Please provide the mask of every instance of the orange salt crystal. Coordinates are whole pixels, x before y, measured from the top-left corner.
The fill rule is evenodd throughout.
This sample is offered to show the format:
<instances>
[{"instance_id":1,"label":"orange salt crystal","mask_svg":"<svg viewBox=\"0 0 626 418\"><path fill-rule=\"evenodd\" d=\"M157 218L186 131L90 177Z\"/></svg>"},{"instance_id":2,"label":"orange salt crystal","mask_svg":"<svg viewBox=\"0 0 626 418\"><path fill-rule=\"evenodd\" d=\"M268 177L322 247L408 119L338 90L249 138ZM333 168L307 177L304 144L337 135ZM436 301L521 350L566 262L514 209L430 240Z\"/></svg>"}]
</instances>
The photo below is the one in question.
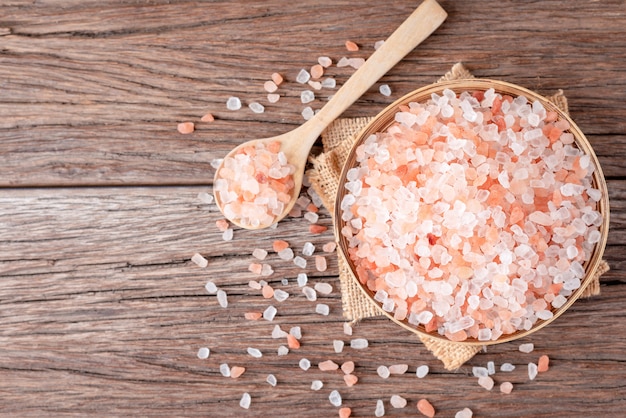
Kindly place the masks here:
<instances>
[{"instance_id":1,"label":"orange salt crystal","mask_svg":"<svg viewBox=\"0 0 626 418\"><path fill-rule=\"evenodd\" d=\"M269 299L273 297L274 295L274 289L269 285L265 285L262 289L262 294L264 298Z\"/></svg>"},{"instance_id":2,"label":"orange salt crystal","mask_svg":"<svg viewBox=\"0 0 626 418\"><path fill-rule=\"evenodd\" d=\"M264 90L269 93L271 93L275 92L278 88L278 87L274 81L269 80L264 83Z\"/></svg>"},{"instance_id":3,"label":"orange salt crystal","mask_svg":"<svg viewBox=\"0 0 626 418\"><path fill-rule=\"evenodd\" d=\"M324 73L324 68L319 64L315 64L317 65L313 65L311 68L310 74L312 79L317 79L321 78Z\"/></svg>"},{"instance_id":4,"label":"orange salt crystal","mask_svg":"<svg viewBox=\"0 0 626 418\"><path fill-rule=\"evenodd\" d=\"M203 122L212 122L215 120L214 116L210 113L206 113L200 120Z\"/></svg>"},{"instance_id":5,"label":"orange salt crystal","mask_svg":"<svg viewBox=\"0 0 626 418\"><path fill-rule=\"evenodd\" d=\"M512 208L509 220L510 225L516 224L520 221L524 220L525 215L523 210L517 205Z\"/></svg>"},{"instance_id":6,"label":"orange salt crystal","mask_svg":"<svg viewBox=\"0 0 626 418\"><path fill-rule=\"evenodd\" d=\"M344 381L348 387L352 387L354 385L358 382L358 377L352 374L348 374L343 376Z\"/></svg>"},{"instance_id":7,"label":"orange salt crystal","mask_svg":"<svg viewBox=\"0 0 626 418\"><path fill-rule=\"evenodd\" d=\"M225 219L220 219L216 221L215 224L219 231L223 232L227 230L230 226L229 222Z\"/></svg>"},{"instance_id":8,"label":"orange salt crystal","mask_svg":"<svg viewBox=\"0 0 626 418\"><path fill-rule=\"evenodd\" d=\"M262 265L258 263L251 263L248 268L249 271L255 274L260 275L262 271Z\"/></svg>"},{"instance_id":9,"label":"orange salt crystal","mask_svg":"<svg viewBox=\"0 0 626 418\"><path fill-rule=\"evenodd\" d=\"M289 243L283 240L275 240L272 245L273 249L275 252L279 252L289 247Z\"/></svg>"},{"instance_id":10,"label":"orange salt crystal","mask_svg":"<svg viewBox=\"0 0 626 418\"><path fill-rule=\"evenodd\" d=\"M322 250L325 252L330 253L336 250L336 243L333 241L331 241L323 245Z\"/></svg>"},{"instance_id":11,"label":"orange salt crystal","mask_svg":"<svg viewBox=\"0 0 626 418\"><path fill-rule=\"evenodd\" d=\"M320 225L316 224L311 224L309 227L309 232L313 234L320 234L326 231L328 228L325 226Z\"/></svg>"},{"instance_id":12,"label":"orange salt crystal","mask_svg":"<svg viewBox=\"0 0 626 418\"><path fill-rule=\"evenodd\" d=\"M238 366L233 366L230 371L230 377L233 378L237 378L241 376L245 371L246 370L244 367Z\"/></svg>"},{"instance_id":13,"label":"orange salt crystal","mask_svg":"<svg viewBox=\"0 0 626 418\"><path fill-rule=\"evenodd\" d=\"M300 343L298 339L294 336L290 334L288 334L287 337L288 347L291 349L299 349L300 347Z\"/></svg>"},{"instance_id":14,"label":"orange salt crystal","mask_svg":"<svg viewBox=\"0 0 626 418\"><path fill-rule=\"evenodd\" d=\"M435 415L435 410L433 406L428 400L424 399L420 399L417 404L417 409L424 415L430 418L433 418Z\"/></svg>"},{"instance_id":15,"label":"orange salt crystal","mask_svg":"<svg viewBox=\"0 0 626 418\"><path fill-rule=\"evenodd\" d=\"M307 205L306 210L310 212L316 213L320 210L319 209L315 204L311 203Z\"/></svg>"},{"instance_id":16,"label":"orange salt crystal","mask_svg":"<svg viewBox=\"0 0 626 418\"><path fill-rule=\"evenodd\" d=\"M342 418L349 418L351 415L351 408L347 407L343 407L339 409L339 417Z\"/></svg>"},{"instance_id":17,"label":"orange salt crystal","mask_svg":"<svg viewBox=\"0 0 626 418\"><path fill-rule=\"evenodd\" d=\"M340 366L331 360L325 360L327 361L320 362L318 365L319 369L323 371L330 371L337 370Z\"/></svg>"},{"instance_id":18,"label":"orange salt crystal","mask_svg":"<svg viewBox=\"0 0 626 418\"><path fill-rule=\"evenodd\" d=\"M193 132L195 128L195 126L193 122L184 122L178 124L177 127L178 132L182 134L189 134Z\"/></svg>"},{"instance_id":19,"label":"orange salt crystal","mask_svg":"<svg viewBox=\"0 0 626 418\"><path fill-rule=\"evenodd\" d=\"M348 40L345 43L346 49L349 51L354 52L359 50L359 47L355 42Z\"/></svg>"},{"instance_id":20,"label":"orange salt crystal","mask_svg":"<svg viewBox=\"0 0 626 418\"><path fill-rule=\"evenodd\" d=\"M261 318L262 317L262 313L258 312L246 312L244 315L245 319L250 320L257 320Z\"/></svg>"},{"instance_id":21,"label":"orange salt crystal","mask_svg":"<svg viewBox=\"0 0 626 418\"><path fill-rule=\"evenodd\" d=\"M282 83L284 79L283 78L279 73L273 73L271 76L272 81L278 86Z\"/></svg>"},{"instance_id":22,"label":"orange salt crystal","mask_svg":"<svg viewBox=\"0 0 626 418\"><path fill-rule=\"evenodd\" d=\"M547 355L543 355L539 357L537 371L540 372L544 372L548 370L549 368L549 358Z\"/></svg>"},{"instance_id":23,"label":"orange salt crystal","mask_svg":"<svg viewBox=\"0 0 626 418\"><path fill-rule=\"evenodd\" d=\"M353 361L345 361L341 366L341 370L346 374L350 374L354 371L355 365Z\"/></svg>"},{"instance_id":24,"label":"orange salt crystal","mask_svg":"<svg viewBox=\"0 0 626 418\"><path fill-rule=\"evenodd\" d=\"M281 143L278 141L270 141L266 146L268 151L269 151L273 153L277 153L279 152L281 147Z\"/></svg>"}]
</instances>

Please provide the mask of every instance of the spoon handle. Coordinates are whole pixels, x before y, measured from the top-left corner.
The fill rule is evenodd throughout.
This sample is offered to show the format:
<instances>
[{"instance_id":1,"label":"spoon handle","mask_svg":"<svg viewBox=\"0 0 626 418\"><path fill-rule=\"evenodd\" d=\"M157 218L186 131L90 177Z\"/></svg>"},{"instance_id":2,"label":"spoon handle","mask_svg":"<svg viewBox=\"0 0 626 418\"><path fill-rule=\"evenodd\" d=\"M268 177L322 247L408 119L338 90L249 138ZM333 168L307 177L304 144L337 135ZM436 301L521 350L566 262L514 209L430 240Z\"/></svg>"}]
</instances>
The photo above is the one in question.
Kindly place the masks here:
<instances>
[{"instance_id":1,"label":"spoon handle","mask_svg":"<svg viewBox=\"0 0 626 418\"><path fill-rule=\"evenodd\" d=\"M315 140L328 125L339 116L397 63L440 26L447 17L445 10L434 0L425 0L389 37L343 85L326 105L310 120L301 127L306 133L300 137L304 140L311 141L311 147ZM300 148L310 150L310 145L301 143Z\"/></svg>"}]
</instances>

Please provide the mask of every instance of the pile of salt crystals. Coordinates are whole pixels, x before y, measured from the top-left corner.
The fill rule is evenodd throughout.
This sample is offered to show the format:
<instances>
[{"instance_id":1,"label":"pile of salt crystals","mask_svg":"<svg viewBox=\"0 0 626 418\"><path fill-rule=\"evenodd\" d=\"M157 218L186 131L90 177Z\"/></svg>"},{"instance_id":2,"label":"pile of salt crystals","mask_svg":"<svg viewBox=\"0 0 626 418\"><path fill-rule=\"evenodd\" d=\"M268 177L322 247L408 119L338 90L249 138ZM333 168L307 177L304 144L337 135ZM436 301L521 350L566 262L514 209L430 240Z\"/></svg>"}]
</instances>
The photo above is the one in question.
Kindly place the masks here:
<instances>
[{"instance_id":1,"label":"pile of salt crystals","mask_svg":"<svg viewBox=\"0 0 626 418\"><path fill-rule=\"evenodd\" d=\"M347 172L346 193L341 202L343 226L341 232L346 239L359 281L370 289L384 310L415 326L424 325L427 332L436 331L454 342L474 338L480 341L496 340L502 335L530 329L539 320L548 320L580 285L586 271L583 266L600 237L601 214L595 209L602 193L592 186L593 165L589 157L576 147L568 122L538 102L529 103L526 97L501 96L493 90L457 93L447 89L424 103L410 103L395 114L395 123L385 132L371 135L356 150L356 165Z\"/></svg>"},{"instance_id":2,"label":"pile of salt crystals","mask_svg":"<svg viewBox=\"0 0 626 418\"><path fill-rule=\"evenodd\" d=\"M277 216L283 213L285 206L291 199L291 192L294 186L293 174L295 170L294 166L288 163L287 158L280 148L280 142L269 142L257 141L251 145L240 148L234 155L225 158L221 167L218 172L214 187L214 194L222 203L224 215L229 219L243 226L255 227L273 224Z\"/></svg>"}]
</instances>

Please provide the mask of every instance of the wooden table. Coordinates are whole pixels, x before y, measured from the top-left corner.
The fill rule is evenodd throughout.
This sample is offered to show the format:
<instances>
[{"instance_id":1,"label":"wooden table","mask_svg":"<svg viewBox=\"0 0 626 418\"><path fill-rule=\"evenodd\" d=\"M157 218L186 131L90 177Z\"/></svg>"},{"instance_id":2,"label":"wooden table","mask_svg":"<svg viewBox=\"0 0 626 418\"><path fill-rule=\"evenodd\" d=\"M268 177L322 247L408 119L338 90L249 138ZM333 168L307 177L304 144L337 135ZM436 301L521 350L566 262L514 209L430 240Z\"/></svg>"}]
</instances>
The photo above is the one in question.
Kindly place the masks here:
<instances>
[{"instance_id":1,"label":"wooden table","mask_svg":"<svg viewBox=\"0 0 626 418\"><path fill-rule=\"evenodd\" d=\"M387 98L374 87L344 113L345 117L372 116L401 95L435 80L460 60L477 76L514 82L548 95L562 88L569 99L570 111L596 151L608 182L611 205L611 225L605 256L612 270L601 278L601 296L578 301L552 325L522 340L490 347L454 372L446 371L413 335L383 318L364 320L354 327L353 337L344 334L336 257L328 254L329 269L322 273L309 266L303 270L271 253L266 260L275 269L268 282L292 294L285 302L267 301L247 283L260 278L247 270L255 248L271 249L272 239L285 239L298 254L307 240L318 248L333 239L332 230L311 236L306 219L290 217L272 231L234 231L233 241L224 241L214 222L222 217L215 205L202 204L197 194L210 191L214 170L209 164L244 139L280 134L302 123L300 93L304 87L293 81L299 70L315 64L318 57L367 57L419 3L404 1L139 1L41 1L9 0L0 5L0 412L4 416L208 416L309 417L338 416L327 396L336 388L356 416L373 416L377 400L383 399L388 416L417 416L416 401L427 397L441 416L451 417L466 406L477 416L552 417L625 416L626 401L625 255L626 189L626 2L622 1L440 1L450 16L443 26L382 79L394 92ZM471 368L492 362L516 364L515 372L494 374L496 385L511 380L515 390L509 395L480 388ZM335 290L317 300L330 306L328 317L314 314L315 304L305 300L294 279L302 270L312 283L328 282ZM327 359L355 362L359 384L347 388L340 372L321 372L316 364ZM286 330L302 327L301 348L279 357L276 348L286 342L270 337L276 323ZM279 103L268 104L263 84L274 71L285 75ZM530 382L525 366L543 354L551 356L551 369ZM245 321L244 312L262 311L272 303L279 309L275 321ZM409 372L384 380L376 374L379 365L409 364ZM230 296L226 310L203 287L211 279ZM224 378L218 370L221 363L247 367L239 379ZM353 70L334 66L326 71L341 85ZM185 136L176 132L178 122L196 121L196 131ZM237 112L225 109L229 96L240 96L245 106ZM350 338L367 338L370 347L362 351L349 348ZM399 394L409 400L406 409L391 408L390 396ZM208 268L201 269L189 260L196 251L208 259ZM246 107L252 100L265 104L265 113L255 114ZM248 412L238 405L244 391L251 394L252 404ZM431 373L422 380L415 376L416 366L428 364ZM334 90L321 91L312 107L319 108ZM344 42L351 39L361 46L360 52L347 53ZM318 224L332 226L328 210L322 207ZM246 353L248 346L260 349L265 355L257 360ZM347 342L342 354L333 352L333 339ZM518 352L520 342L536 345L531 354ZM200 346L212 349L208 360L196 357ZM306 373L297 366L302 357L314 364ZM213 124L199 121L208 111L216 115ZM310 390L312 380L323 380L323 390ZM275 388L265 382L270 372L279 380Z\"/></svg>"}]
</instances>

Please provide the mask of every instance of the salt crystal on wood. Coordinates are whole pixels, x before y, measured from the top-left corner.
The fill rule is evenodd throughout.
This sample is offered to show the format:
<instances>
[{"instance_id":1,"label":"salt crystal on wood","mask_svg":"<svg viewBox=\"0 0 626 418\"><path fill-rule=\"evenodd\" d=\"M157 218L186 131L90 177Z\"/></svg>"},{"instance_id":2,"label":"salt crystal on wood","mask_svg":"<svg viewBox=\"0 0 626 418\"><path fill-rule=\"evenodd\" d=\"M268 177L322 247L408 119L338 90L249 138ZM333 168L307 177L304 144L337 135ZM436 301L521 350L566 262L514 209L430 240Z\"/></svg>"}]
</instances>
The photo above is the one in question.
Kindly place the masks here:
<instances>
[{"instance_id":1,"label":"salt crystal on wood","mask_svg":"<svg viewBox=\"0 0 626 418\"><path fill-rule=\"evenodd\" d=\"M198 253L196 253L192 256L191 261L193 262L197 265L202 268L204 268L208 266L208 260Z\"/></svg>"},{"instance_id":2,"label":"salt crystal on wood","mask_svg":"<svg viewBox=\"0 0 626 418\"><path fill-rule=\"evenodd\" d=\"M536 377L538 372L538 368L537 364L531 362L531 363L528 364L528 375L530 380L534 380Z\"/></svg>"},{"instance_id":3,"label":"salt crystal on wood","mask_svg":"<svg viewBox=\"0 0 626 418\"><path fill-rule=\"evenodd\" d=\"M267 99L269 103L277 103L280 99L280 95L275 93L271 93L267 95Z\"/></svg>"},{"instance_id":4,"label":"salt crystal on wood","mask_svg":"<svg viewBox=\"0 0 626 418\"><path fill-rule=\"evenodd\" d=\"M322 67L327 68L331 66L332 64L332 59L326 56L321 56L319 57L318 58L318 62Z\"/></svg>"},{"instance_id":5,"label":"salt crystal on wood","mask_svg":"<svg viewBox=\"0 0 626 418\"><path fill-rule=\"evenodd\" d=\"M408 369L408 365L406 364L396 364L388 367L391 374L405 374Z\"/></svg>"},{"instance_id":6,"label":"salt crystal on wood","mask_svg":"<svg viewBox=\"0 0 626 418\"><path fill-rule=\"evenodd\" d=\"M377 402L375 410L375 416L378 417L382 417L385 415L385 411L384 404L382 400L377 400Z\"/></svg>"},{"instance_id":7,"label":"salt crystal on wood","mask_svg":"<svg viewBox=\"0 0 626 418\"><path fill-rule=\"evenodd\" d=\"M382 365L377 368L377 373L381 378L386 379L391 375L390 371L388 367L384 365Z\"/></svg>"},{"instance_id":8,"label":"salt crystal on wood","mask_svg":"<svg viewBox=\"0 0 626 418\"><path fill-rule=\"evenodd\" d=\"M289 350L287 346L281 345L280 347L279 345L277 352L278 356L283 356L288 354L289 352Z\"/></svg>"},{"instance_id":9,"label":"salt crystal on wood","mask_svg":"<svg viewBox=\"0 0 626 418\"><path fill-rule=\"evenodd\" d=\"M250 102L248 106L253 112L258 114L263 113L265 109L263 105L257 102Z\"/></svg>"},{"instance_id":10,"label":"salt crystal on wood","mask_svg":"<svg viewBox=\"0 0 626 418\"><path fill-rule=\"evenodd\" d=\"M478 381L479 385L487 390L491 390L494 386L494 382L492 378L488 376L482 376L478 378Z\"/></svg>"},{"instance_id":11,"label":"salt crystal on wood","mask_svg":"<svg viewBox=\"0 0 626 418\"><path fill-rule=\"evenodd\" d=\"M512 372L514 369L515 371L515 366L513 364L509 363L504 363L500 366L500 370L504 372Z\"/></svg>"},{"instance_id":12,"label":"salt crystal on wood","mask_svg":"<svg viewBox=\"0 0 626 418\"><path fill-rule=\"evenodd\" d=\"M267 251L259 248L256 248L252 253L253 257L254 257L260 260L264 260L268 254Z\"/></svg>"},{"instance_id":13,"label":"salt crystal on wood","mask_svg":"<svg viewBox=\"0 0 626 418\"><path fill-rule=\"evenodd\" d=\"M420 365L416 370L416 376L419 378L424 378L429 372L429 366L425 365Z\"/></svg>"},{"instance_id":14,"label":"salt crystal on wood","mask_svg":"<svg viewBox=\"0 0 626 418\"><path fill-rule=\"evenodd\" d=\"M321 315L327 316L328 314L329 316L329 306L325 304L321 304L321 303L316 305L315 312Z\"/></svg>"},{"instance_id":15,"label":"salt crystal on wood","mask_svg":"<svg viewBox=\"0 0 626 418\"><path fill-rule=\"evenodd\" d=\"M314 380L311 385L311 389L317 391L323 388L323 382L319 380Z\"/></svg>"},{"instance_id":16,"label":"salt crystal on wood","mask_svg":"<svg viewBox=\"0 0 626 418\"><path fill-rule=\"evenodd\" d=\"M339 340L333 340L333 348L335 352L336 353L340 353L343 351L344 343L343 341Z\"/></svg>"},{"instance_id":17,"label":"salt crystal on wood","mask_svg":"<svg viewBox=\"0 0 626 418\"><path fill-rule=\"evenodd\" d=\"M268 374L267 379L266 377L266 382L270 384L270 385L274 387L277 385L277 381L276 377L272 374Z\"/></svg>"},{"instance_id":18,"label":"salt crystal on wood","mask_svg":"<svg viewBox=\"0 0 626 418\"><path fill-rule=\"evenodd\" d=\"M332 405L336 407L338 407L342 405L342 398L340 394L337 390L333 390L330 394L329 396L329 400Z\"/></svg>"},{"instance_id":19,"label":"salt crystal on wood","mask_svg":"<svg viewBox=\"0 0 626 418\"><path fill-rule=\"evenodd\" d=\"M315 264L317 271L322 272L326 271L327 269L327 261L325 257L321 256L317 255L319 256L315 256Z\"/></svg>"},{"instance_id":20,"label":"salt crystal on wood","mask_svg":"<svg viewBox=\"0 0 626 418\"><path fill-rule=\"evenodd\" d=\"M303 269L306 268L307 263L306 259L303 258L299 256L295 256L297 257L294 257L293 261L295 265Z\"/></svg>"},{"instance_id":21,"label":"salt crystal on wood","mask_svg":"<svg viewBox=\"0 0 626 418\"><path fill-rule=\"evenodd\" d=\"M307 83L310 79L310 73L304 69L301 69L298 74L296 78L296 82L303 84Z\"/></svg>"},{"instance_id":22,"label":"salt crystal on wood","mask_svg":"<svg viewBox=\"0 0 626 418\"><path fill-rule=\"evenodd\" d=\"M231 370L228 364L224 363L220 365L219 369L221 374L225 377L230 377L230 370Z\"/></svg>"},{"instance_id":23,"label":"salt crystal on wood","mask_svg":"<svg viewBox=\"0 0 626 418\"><path fill-rule=\"evenodd\" d=\"M308 286L302 286L302 291L308 301L316 301L317 299L317 292L312 288Z\"/></svg>"},{"instance_id":24,"label":"salt crystal on wood","mask_svg":"<svg viewBox=\"0 0 626 418\"><path fill-rule=\"evenodd\" d=\"M229 97L229 98L226 103L226 106L228 110L239 110L242 106L241 102L239 98L232 96L234 97Z\"/></svg>"},{"instance_id":25,"label":"salt crystal on wood","mask_svg":"<svg viewBox=\"0 0 626 418\"><path fill-rule=\"evenodd\" d=\"M398 395L392 395L390 399L390 404L395 408L405 408L407 404L407 400L404 398Z\"/></svg>"},{"instance_id":26,"label":"salt crystal on wood","mask_svg":"<svg viewBox=\"0 0 626 418\"><path fill-rule=\"evenodd\" d=\"M512 392L513 388L513 384L510 382L503 382L500 386L500 391L505 394L509 394Z\"/></svg>"},{"instance_id":27,"label":"salt crystal on wood","mask_svg":"<svg viewBox=\"0 0 626 418\"><path fill-rule=\"evenodd\" d=\"M392 93L390 88L389 85L385 84L381 84L379 88L379 92L384 96L389 97L391 94Z\"/></svg>"},{"instance_id":28,"label":"salt crystal on wood","mask_svg":"<svg viewBox=\"0 0 626 418\"><path fill-rule=\"evenodd\" d=\"M289 296L289 293L280 289L276 289L275 291L274 289L274 297L278 302L282 302L286 300Z\"/></svg>"},{"instance_id":29,"label":"salt crystal on wood","mask_svg":"<svg viewBox=\"0 0 626 418\"><path fill-rule=\"evenodd\" d=\"M534 344L532 343L524 343L519 346L519 351L523 353L529 353L533 351L534 349Z\"/></svg>"},{"instance_id":30,"label":"salt crystal on wood","mask_svg":"<svg viewBox=\"0 0 626 418\"><path fill-rule=\"evenodd\" d=\"M302 370L306 371L311 367L311 363L308 359L304 358L302 358L299 362L299 366Z\"/></svg>"},{"instance_id":31,"label":"salt crystal on wood","mask_svg":"<svg viewBox=\"0 0 626 418\"><path fill-rule=\"evenodd\" d=\"M251 404L251 397L248 392L244 393L240 401L240 407L241 407L248 410Z\"/></svg>"},{"instance_id":32,"label":"salt crystal on wood","mask_svg":"<svg viewBox=\"0 0 626 418\"><path fill-rule=\"evenodd\" d=\"M314 285L314 289L319 293L325 295L332 293L333 287L328 283L319 282Z\"/></svg>"},{"instance_id":33,"label":"salt crystal on wood","mask_svg":"<svg viewBox=\"0 0 626 418\"><path fill-rule=\"evenodd\" d=\"M247 353L251 356L257 358L263 357L262 356L262 352L256 348L248 347L247 349Z\"/></svg>"},{"instance_id":34,"label":"salt crystal on wood","mask_svg":"<svg viewBox=\"0 0 626 418\"><path fill-rule=\"evenodd\" d=\"M218 290L218 289L214 282L210 281L208 281L205 286L205 288L209 294L215 294Z\"/></svg>"},{"instance_id":35,"label":"salt crystal on wood","mask_svg":"<svg viewBox=\"0 0 626 418\"><path fill-rule=\"evenodd\" d=\"M200 359L206 359L209 357L210 353L210 352L209 348L205 347L201 347L198 351L197 353L197 357Z\"/></svg>"},{"instance_id":36,"label":"salt crystal on wood","mask_svg":"<svg viewBox=\"0 0 626 418\"><path fill-rule=\"evenodd\" d=\"M472 418L473 416L473 412L472 410L468 408L464 408L464 409L459 411L455 414L455 418Z\"/></svg>"},{"instance_id":37,"label":"salt crystal on wood","mask_svg":"<svg viewBox=\"0 0 626 418\"><path fill-rule=\"evenodd\" d=\"M308 275L307 277L306 273L299 273L297 277L297 283L299 287L303 287L307 284L308 280Z\"/></svg>"},{"instance_id":38,"label":"salt crystal on wood","mask_svg":"<svg viewBox=\"0 0 626 418\"><path fill-rule=\"evenodd\" d=\"M217 291L217 299L219 304L222 308L226 308L228 307L228 303L227 296L226 292L220 289L220 290Z\"/></svg>"},{"instance_id":39,"label":"salt crystal on wood","mask_svg":"<svg viewBox=\"0 0 626 418\"><path fill-rule=\"evenodd\" d=\"M264 319L272 322L277 312L277 310L273 305L272 307L271 305L267 307L263 313L263 317Z\"/></svg>"}]
</instances>

